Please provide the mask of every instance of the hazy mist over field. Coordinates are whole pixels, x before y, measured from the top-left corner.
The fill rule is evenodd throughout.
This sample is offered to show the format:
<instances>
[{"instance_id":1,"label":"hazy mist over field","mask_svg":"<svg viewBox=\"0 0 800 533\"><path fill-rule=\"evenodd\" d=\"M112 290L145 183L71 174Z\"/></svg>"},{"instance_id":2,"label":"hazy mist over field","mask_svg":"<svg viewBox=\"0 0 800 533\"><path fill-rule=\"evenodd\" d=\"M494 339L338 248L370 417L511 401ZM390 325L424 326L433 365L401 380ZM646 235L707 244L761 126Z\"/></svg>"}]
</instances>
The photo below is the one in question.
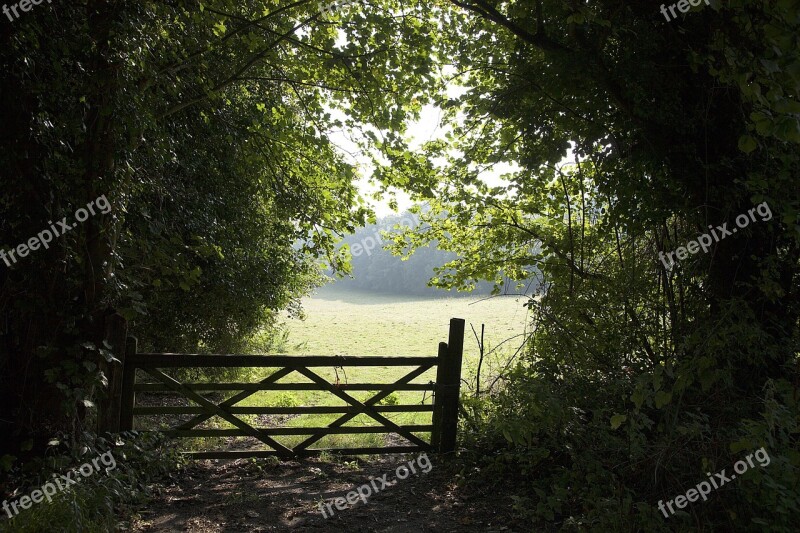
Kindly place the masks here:
<instances>
[{"instance_id":1,"label":"hazy mist over field","mask_svg":"<svg viewBox=\"0 0 800 533\"><path fill-rule=\"evenodd\" d=\"M402 297L412 295L433 298L446 298L465 294L478 295L491 295L494 284L488 281L479 281L471 292L463 293L428 286L429 280L437 275L435 268L442 267L457 258L455 254L440 249L434 245L419 248L408 258L401 258L385 248L391 241L387 234L397 234L404 228L417 228L420 223L418 216L407 211L400 214L380 218L376 224L369 224L344 238L340 246L349 248L352 258L352 271L351 276L333 280L322 292L334 286L338 291L354 290L368 293L391 294ZM505 294L522 292L514 287L514 283L505 280L501 292ZM525 285L524 294L530 294L538 285L533 282Z\"/></svg>"},{"instance_id":2,"label":"hazy mist over field","mask_svg":"<svg viewBox=\"0 0 800 533\"><path fill-rule=\"evenodd\" d=\"M525 304L538 285L531 281L518 290L513 282L506 282L501 289L501 295L491 296L493 283L481 281L471 293L428 287L429 280L436 275L435 269L455 259L456 255L433 246L417 249L414 254L405 260L383 247L390 242L385 233L396 233L404 227L417 228L420 222L417 216L407 211L400 214L380 218L376 224L367 225L344 238L340 246L349 248L352 258L352 273L349 277L335 278L302 301L306 319L287 319L289 334L286 348L290 354L391 355L435 355L439 341L446 341L450 318L463 318L467 321L466 362L476 359L479 352L470 324L480 333L481 325L485 325L485 340L488 350L507 341L495 354L512 355L519 346L517 337L525 332L528 313Z\"/></svg>"}]
</instances>

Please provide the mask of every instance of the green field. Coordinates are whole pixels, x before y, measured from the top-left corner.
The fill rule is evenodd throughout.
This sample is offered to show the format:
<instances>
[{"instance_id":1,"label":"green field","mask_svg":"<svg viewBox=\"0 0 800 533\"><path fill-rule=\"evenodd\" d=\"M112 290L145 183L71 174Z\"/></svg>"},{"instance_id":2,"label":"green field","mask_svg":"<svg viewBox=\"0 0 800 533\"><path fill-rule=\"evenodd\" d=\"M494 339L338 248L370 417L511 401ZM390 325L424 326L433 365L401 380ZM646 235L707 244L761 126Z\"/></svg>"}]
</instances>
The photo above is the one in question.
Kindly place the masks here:
<instances>
[{"instance_id":1,"label":"green field","mask_svg":"<svg viewBox=\"0 0 800 533\"><path fill-rule=\"evenodd\" d=\"M485 344L491 348L506 339L524 332L527 314L523 298L509 296L495 297L481 301L483 297L471 296L450 297L437 299L368 293L342 290L333 285L322 289L313 297L303 301L307 316L305 320L290 319L286 321L289 329L288 354L304 355L436 355L439 342L447 340L449 322L451 318L464 318L467 322L467 336L465 340L465 356L471 360L478 356L478 347L470 328L471 323L480 334L481 324L485 324Z\"/></svg>"}]
</instances>

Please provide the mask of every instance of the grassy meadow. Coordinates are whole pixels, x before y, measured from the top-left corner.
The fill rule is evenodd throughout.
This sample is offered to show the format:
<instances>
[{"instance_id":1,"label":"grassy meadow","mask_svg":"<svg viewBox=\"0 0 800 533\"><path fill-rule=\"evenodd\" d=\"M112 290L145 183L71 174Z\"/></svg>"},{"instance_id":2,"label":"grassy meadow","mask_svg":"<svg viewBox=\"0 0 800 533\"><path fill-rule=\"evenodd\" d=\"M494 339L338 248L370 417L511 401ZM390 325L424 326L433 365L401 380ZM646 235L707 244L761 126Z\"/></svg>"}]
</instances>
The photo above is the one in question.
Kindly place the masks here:
<instances>
[{"instance_id":1,"label":"grassy meadow","mask_svg":"<svg viewBox=\"0 0 800 533\"><path fill-rule=\"evenodd\" d=\"M447 341L450 318L466 319L465 351L461 377L473 384L480 350L469 324L480 334L481 324L485 324L485 343L487 351L502 345L483 361L482 374L484 387L498 369L504 366L519 347L525 330L527 313L523 298L509 296L489 298L470 296L432 298L385 295L338 289L335 285L323 289L304 301L305 319L285 319L288 337L282 352L290 355L399 356L437 356L438 342ZM261 391L241 402L238 406L300 406L307 405L346 406L345 402L324 391ZM311 369L332 382L351 383L392 383L415 368L411 367L346 367L344 371L331 368ZM241 417L258 426L313 427L326 426L341 415L294 415L286 416L246 415ZM311 448L344 448L360 446L380 446L397 440L388 441L386 434L328 435ZM399 391L386 398L381 404L431 404L431 394L417 391ZM385 413L386 417L400 425L427 425L431 423L431 413ZM203 439L189 444L194 449L241 447L245 442L234 444L232 439ZM256 381L270 374L273 369L250 369L243 380ZM378 425L369 416L359 415L345 426ZM289 447L305 440L306 436L281 436L276 439ZM280 379L282 383L309 383L308 379L295 373ZM435 380L435 368L415 379L413 383L427 383ZM376 393L352 391L351 396L363 401ZM232 428L227 422L219 421L202 427ZM417 433L418 437L429 440L429 433ZM246 443L259 445L253 439L245 438Z\"/></svg>"},{"instance_id":2,"label":"grassy meadow","mask_svg":"<svg viewBox=\"0 0 800 533\"><path fill-rule=\"evenodd\" d=\"M486 324L485 339L487 346L494 346L506 339L524 331L527 314L523 298L507 296L485 299L475 296L462 296L438 298L406 297L399 295L384 295L339 289L335 284L321 289L314 297L306 299L303 304L307 315L305 320L286 320L289 331L287 353L294 355L393 355L436 356L439 342L446 341L450 318L464 318L467 322L467 336L465 340L465 357L472 359L478 356L478 347L469 325L473 325L480 334L480 324Z\"/></svg>"}]
</instances>

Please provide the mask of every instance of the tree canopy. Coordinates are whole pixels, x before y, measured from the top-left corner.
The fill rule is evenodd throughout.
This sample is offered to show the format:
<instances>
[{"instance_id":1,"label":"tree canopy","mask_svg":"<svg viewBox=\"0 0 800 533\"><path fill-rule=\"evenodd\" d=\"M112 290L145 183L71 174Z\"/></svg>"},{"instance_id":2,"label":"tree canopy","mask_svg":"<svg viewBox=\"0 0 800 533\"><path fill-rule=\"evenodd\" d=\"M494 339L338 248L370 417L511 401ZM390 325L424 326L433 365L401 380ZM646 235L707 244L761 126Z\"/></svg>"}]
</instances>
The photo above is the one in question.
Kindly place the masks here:
<instances>
[{"instance_id":1,"label":"tree canopy","mask_svg":"<svg viewBox=\"0 0 800 533\"><path fill-rule=\"evenodd\" d=\"M330 14L312 0L82 0L40 5L0 27L0 96L4 104L0 132L0 250L13 250L104 194L111 206L13 263L0 265L0 455L17 458L41 454L54 433L81 434L108 393L107 371L120 353L112 340L131 332L152 350L242 351L262 327L272 328L279 310L299 311L299 299L321 283L325 267L346 275L358 259L340 239L377 220L357 185L363 171L331 141L335 131L348 131L372 166L378 196L396 207L395 190L430 206L417 224L396 237L393 250L432 266L431 245L439 263L433 286L465 289L481 282L541 280L529 304L536 322L525 356L490 389L465 399L464 443L474 454L473 463L523 482L517 510L541 528L665 531L682 519L700 529L793 530L798 510L798 356L800 237L800 45L799 0L713 0L667 21L655 4L617 0L412 0L370 0ZM769 450L773 464L666 523L656 504L759 447ZM414 148L408 129L428 103L443 110L445 135ZM723 225L739 230L670 265L660 258ZM733 222L759 205L769 209L744 227ZM500 179L491 171L509 165Z\"/></svg>"}]
</instances>

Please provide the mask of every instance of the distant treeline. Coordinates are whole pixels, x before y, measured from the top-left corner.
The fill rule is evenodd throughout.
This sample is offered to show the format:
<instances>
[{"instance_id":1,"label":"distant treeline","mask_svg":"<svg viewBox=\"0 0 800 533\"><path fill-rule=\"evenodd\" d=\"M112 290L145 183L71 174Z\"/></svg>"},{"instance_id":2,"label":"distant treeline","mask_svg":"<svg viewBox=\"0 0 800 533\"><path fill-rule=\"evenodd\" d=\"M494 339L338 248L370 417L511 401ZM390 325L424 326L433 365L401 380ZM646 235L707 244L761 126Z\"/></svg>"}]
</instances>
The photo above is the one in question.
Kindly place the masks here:
<instances>
[{"instance_id":1,"label":"distant treeline","mask_svg":"<svg viewBox=\"0 0 800 533\"><path fill-rule=\"evenodd\" d=\"M341 246L349 246L352 254L352 278L342 278L334 282L337 286L380 293L422 295L437 295L444 296L452 292L428 286L429 280L436 276L435 267L440 267L455 259L456 255L450 252L443 251L434 246L417 249L414 254L405 260L383 248L392 241L384 237L382 232L400 233L401 227L416 227L420 222L418 216L410 212L405 212L399 215L393 215L379 219L377 224L366 225L344 239ZM492 282L484 281L476 284L472 294L490 294L494 286Z\"/></svg>"}]
</instances>

